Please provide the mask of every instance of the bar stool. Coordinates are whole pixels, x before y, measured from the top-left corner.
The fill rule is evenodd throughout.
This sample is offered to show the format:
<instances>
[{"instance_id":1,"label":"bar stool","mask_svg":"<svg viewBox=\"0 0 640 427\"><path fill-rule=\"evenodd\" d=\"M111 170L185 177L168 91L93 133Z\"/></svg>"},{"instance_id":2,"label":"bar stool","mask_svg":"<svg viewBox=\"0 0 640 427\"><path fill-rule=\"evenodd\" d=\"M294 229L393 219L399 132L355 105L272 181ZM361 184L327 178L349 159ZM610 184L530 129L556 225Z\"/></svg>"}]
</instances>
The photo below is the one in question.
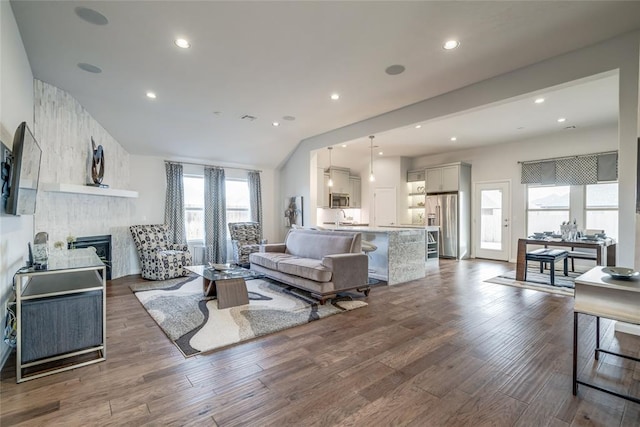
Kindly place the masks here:
<instances>
[{"instance_id":1,"label":"bar stool","mask_svg":"<svg viewBox=\"0 0 640 427\"><path fill-rule=\"evenodd\" d=\"M366 254L369 258L370 257L370 253L376 250L377 250L377 246L371 242L367 241L361 241L361 248L362 252ZM368 278L369 284L374 284L378 282L376 279ZM375 271L374 269L368 268L368 273L374 273Z\"/></svg>"}]
</instances>

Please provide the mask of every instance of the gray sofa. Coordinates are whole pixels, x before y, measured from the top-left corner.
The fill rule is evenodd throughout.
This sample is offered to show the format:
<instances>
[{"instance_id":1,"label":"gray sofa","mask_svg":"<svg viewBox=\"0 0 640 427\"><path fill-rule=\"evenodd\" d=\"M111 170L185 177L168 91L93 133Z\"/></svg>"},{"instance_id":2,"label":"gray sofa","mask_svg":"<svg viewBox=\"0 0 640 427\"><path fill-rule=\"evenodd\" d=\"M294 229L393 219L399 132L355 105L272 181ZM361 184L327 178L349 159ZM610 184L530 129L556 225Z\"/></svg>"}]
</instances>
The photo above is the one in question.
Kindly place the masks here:
<instances>
[{"instance_id":1,"label":"gray sofa","mask_svg":"<svg viewBox=\"0 0 640 427\"><path fill-rule=\"evenodd\" d=\"M338 292L350 290L358 290L368 296L370 289L368 285L368 257L361 252L361 232L326 231L297 229L291 229L287 235L284 243L262 245L262 251L250 254L250 268L278 281L309 291L314 298L318 298L322 305L328 299L336 297Z\"/></svg>"}]
</instances>

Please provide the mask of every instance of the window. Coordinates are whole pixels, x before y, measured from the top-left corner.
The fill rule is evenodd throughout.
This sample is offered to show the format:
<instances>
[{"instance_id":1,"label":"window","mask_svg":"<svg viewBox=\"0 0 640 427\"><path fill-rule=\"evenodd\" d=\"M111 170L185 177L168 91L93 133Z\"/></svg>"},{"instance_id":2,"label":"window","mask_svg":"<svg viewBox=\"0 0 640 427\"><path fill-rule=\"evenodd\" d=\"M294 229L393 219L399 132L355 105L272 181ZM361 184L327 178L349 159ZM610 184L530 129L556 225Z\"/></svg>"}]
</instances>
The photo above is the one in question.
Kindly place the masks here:
<instances>
[{"instance_id":1,"label":"window","mask_svg":"<svg viewBox=\"0 0 640 427\"><path fill-rule=\"evenodd\" d=\"M536 187L528 186L527 225L527 234L531 236L534 232L549 231L554 232L558 231L562 222L570 220L570 186L552 186Z\"/></svg>"},{"instance_id":2,"label":"window","mask_svg":"<svg viewBox=\"0 0 640 427\"><path fill-rule=\"evenodd\" d=\"M202 176L190 175L183 176L184 189L185 209L185 222L187 238L188 241L204 241L204 179ZM246 180L234 179L225 179L226 199L226 215L227 223L232 222L239 222L250 221L250 209L248 184Z\"/></svg>"},{"instance_id":3,"label":"window","mask_svg":"<svg viewBox=\"0 0 640 427\"><path fill-rule=\"evenodd\" d=\"M599 229L604 230L607 236L617 239L618 235L618 183L607 183L601 184L585 185L585 209L586 207L585 229Z\"/></svg>"},{"instance_id":4,"label":"window","mask_svg":"<svg viewBox=\"0 0 640 427\"><path fill-rule=\"evenodd\" d=\"M546 231L559 232L560 226L563 221L577 220L579 231L588 230L604 230L607 236L617 239L618 235L618 182L597 184L568 186L529 186L527 192L527 235Z\"/></svg>"},{"instance_id":5,"label":"window","mask_svg":"<svg viewBox=\"0 0 640 427\"><path fill-rule=\"evenodd\" d=\"M226 187L226 215L227 223L250 221L250 207L248 182L245 180L236 180L228 179L225 181Z\"/></svg>"},{"instance_id":6,"label":"window","mask_svg":"<svg viewBox=\"0 0 640 427\"><path fill-rule=\"evenodd\" d=\"M186 235L187 241L204 241L204 180L202 176L189 176L183 175L185 211L185 217Z\"/></svg>"}]
</instances>

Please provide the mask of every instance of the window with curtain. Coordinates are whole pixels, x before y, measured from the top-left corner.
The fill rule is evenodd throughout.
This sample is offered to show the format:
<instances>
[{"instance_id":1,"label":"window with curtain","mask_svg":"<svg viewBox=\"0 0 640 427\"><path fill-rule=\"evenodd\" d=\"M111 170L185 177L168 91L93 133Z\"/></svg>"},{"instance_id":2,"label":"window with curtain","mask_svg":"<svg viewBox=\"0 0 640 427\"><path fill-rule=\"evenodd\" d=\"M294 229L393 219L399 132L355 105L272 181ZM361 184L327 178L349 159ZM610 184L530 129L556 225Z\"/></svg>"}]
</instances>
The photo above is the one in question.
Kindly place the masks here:
<instances>
[{"instance_id":1,"label":"window with curtain","mask_svg":"<svg viewBox=\"0 0 640 427\"><path fill-rule=\"evenodd\" d=\"M183 176L185 204L185 222L188 242L204 242L204 176L192 175ZM225 179L226 199L226 214L227 222L239 222L250 221L249 187L246 180L236 179Z\"/></svg>"},{"instance_id":2,"label":"window with curtain","mask_svg":"<svg viewBox=\"0 0 640 427\"><path fill-rule=\"evenodd\" d=\"M559 232L561 222L566 221L577 220L579 230L592 229L602 229L610 237L618 239L618 182L582 185L546 186L528 185L527 190L527 235L531 235L535 232L542 232L546 231Z\"/></svg>"}]
</instances>

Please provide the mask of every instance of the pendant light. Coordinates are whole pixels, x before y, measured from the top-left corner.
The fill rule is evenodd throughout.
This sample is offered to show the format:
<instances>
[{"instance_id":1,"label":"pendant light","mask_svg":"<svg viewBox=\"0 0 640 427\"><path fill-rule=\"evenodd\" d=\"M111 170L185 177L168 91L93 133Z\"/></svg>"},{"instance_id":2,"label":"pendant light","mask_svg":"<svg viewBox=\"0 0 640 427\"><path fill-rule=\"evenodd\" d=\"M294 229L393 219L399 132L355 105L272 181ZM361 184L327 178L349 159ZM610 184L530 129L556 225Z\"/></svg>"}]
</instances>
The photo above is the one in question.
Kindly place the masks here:
<instances>
[{"instance_id":1,"label":"pendant light","mask_svg":"<svg viewBox=\"0 0 640 427\"><path fill-rule=\"evenodd\" d=\"M370 137L369 135L370 143L370 172L369 181L374 183L375 179L375 178L373 170L373 141L374 137L372 134Z\"/></svg>"},{"instance_id":2,"label":"pendant light","mask_svg":"<svg viewBox=\"0 0 640 427\"><path fill-rule=\"evenodd\" d=\"M333 147L328 147L329 153L329 164L330 162L329 169L329 174L328 187L333 187L332 172L332 164L331 155Z\"/></svg>"}]
</instances>

